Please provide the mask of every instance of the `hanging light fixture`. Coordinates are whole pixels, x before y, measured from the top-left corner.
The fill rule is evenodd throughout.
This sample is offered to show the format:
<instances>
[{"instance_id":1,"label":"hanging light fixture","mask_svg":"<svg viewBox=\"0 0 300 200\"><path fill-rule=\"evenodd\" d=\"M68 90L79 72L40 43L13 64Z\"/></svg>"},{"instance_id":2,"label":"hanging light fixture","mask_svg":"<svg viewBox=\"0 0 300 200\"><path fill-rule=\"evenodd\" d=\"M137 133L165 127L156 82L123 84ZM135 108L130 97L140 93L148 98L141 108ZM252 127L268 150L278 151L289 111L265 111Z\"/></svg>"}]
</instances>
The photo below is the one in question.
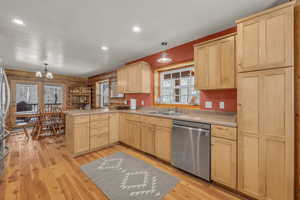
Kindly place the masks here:
<instances>
[{"instance_id":1,"label":"hanging light fixture","mask_svg":"<svg viewBox=\"0 0 300 200\"><path fill-rule=\"evenodd\" d=\"M173 60L169 57L168 56L168 55L165 50L164 53L163 51L160 57L160 58L157 59L157 62L164 64L171 62ZM163 47L163 49L166 45L167 47L167 42L162 42L161 44Z\"/></svg>"},{"instance_id":2,"label":"hanging light fixture","mask_svg":"<svg viewBox=\"0 0 300 200\"><path fill-rule=\"evenodd\" d=\"M50 73L48 70L48 63L44 63L45 67L44 72L43 74L41 71L37 71L36 73L36 77L41 78L44 76L48 79L53 79L53 75L51 71Z\"/></svg>"}]
</instances>

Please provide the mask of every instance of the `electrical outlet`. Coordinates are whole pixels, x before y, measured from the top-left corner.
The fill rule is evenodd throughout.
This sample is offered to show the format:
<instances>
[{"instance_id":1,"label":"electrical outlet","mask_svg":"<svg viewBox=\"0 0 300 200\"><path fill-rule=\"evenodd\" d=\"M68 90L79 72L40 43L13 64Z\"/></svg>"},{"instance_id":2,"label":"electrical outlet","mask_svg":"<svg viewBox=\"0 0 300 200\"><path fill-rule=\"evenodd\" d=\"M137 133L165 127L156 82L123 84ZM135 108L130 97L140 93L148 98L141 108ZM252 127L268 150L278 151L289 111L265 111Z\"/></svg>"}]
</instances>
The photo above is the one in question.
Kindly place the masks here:
<instances>
[{"instance_id":1,"label":"electrical outlet","mask_svg":"<svg viewBox=\"0 0 300 200\"><path fill-rule=\"evenodd\" d=\"M145 106L144 105L144 100L141 100L141 105Z\"/></svg>"},{"instance_id":2,"label":"electrical outlet","mask_svg":"<svg viewBox=\"0 0 300 200\"><path fill-rule=\"evenodd\" d=\"M206 101L205 104L205 108L212 108L212 102L210 101Z\"/></svg>"},{"instance_id":3,"label":"electrical outlet","mask_svg":"<svg viewBox=\"0 0 300 200\"><path fill-rule=\"evenodd\" d=\"M127 100L124 100L124 104L127 105Z\"/></svg>"},{"instance_id":4,"label":"electrical outlet","mask_svg":"<svg viewBox=\"0 0 300 200\"><path fill-rule=\"evenodd\" d=\"M220 103L219 101L219 107L220 109L224 109L225 107L225 103L221 101Z\"/></svg>"}]
</instances>

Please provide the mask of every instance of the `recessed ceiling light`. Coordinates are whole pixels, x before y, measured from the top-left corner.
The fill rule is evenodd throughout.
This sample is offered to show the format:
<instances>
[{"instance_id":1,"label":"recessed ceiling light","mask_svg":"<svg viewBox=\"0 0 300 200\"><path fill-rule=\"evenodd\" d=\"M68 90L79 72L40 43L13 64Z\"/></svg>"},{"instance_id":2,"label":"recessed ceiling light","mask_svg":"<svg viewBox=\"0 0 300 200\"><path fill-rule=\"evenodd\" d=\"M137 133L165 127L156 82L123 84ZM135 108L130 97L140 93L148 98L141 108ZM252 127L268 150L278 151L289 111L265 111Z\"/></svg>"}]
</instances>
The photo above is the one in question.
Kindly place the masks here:
<instances>
[{"instance_id":1,"label":"recessed ceiling light","mask_svg":"<svg viewBox=\"0 0 300 200\"><path fill-rule=\"evenodd\" d=\"M102 46L101 49L105 51L109 50L108 49L108 47L106 46Z\"/></svg>"},{"instance_id":2,"label":"recessed ceiling light","mask_svg":"<svg viewBox=\"0 0 300 200\"><path fill-rule=\"evenodd\" d=\"M11 21L14 23L21 26L24 26L25 24L23 20L16 18L15 18Z\"/></svg>"},{"instance_id":3,"label":"recessed ceiling light","mask_svg":"<svg viewBox=\"0 0 300 200\"><path fill-rule=\"evenodd\" d=\"M132 29L133 32L137 33L141 32L141 28L138 26L134 26Z\"/></svg>"}]
</instances>

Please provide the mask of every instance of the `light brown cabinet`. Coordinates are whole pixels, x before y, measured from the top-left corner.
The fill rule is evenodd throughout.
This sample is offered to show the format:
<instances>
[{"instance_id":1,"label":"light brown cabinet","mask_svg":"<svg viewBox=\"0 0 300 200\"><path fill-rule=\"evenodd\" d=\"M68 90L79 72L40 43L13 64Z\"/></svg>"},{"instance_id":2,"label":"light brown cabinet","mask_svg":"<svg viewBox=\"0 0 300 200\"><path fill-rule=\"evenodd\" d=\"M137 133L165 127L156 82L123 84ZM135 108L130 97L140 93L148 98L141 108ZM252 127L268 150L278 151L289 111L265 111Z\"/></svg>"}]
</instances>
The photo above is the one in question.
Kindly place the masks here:
<instances>
[{"instance_id":1,"label":"light brown cabinet","mask_svg":"<svg viewBox=\"0 0 300 200\"><path fill-rule=\"evenodd\" d=\"M168 162L170 162L171 144L171 132L172 120L163 118L132 114L126 114L122 113L120 116L120 141L126 144L144 152L148 153Z\"/></svg>"},{"instance_id":2,"label":"light brown cabinet","mask_svg":"<svg viewBox=\"0 0 300 200\"><path fill-rule=\"evenodd\" d=\"M235 36L231 35L221 39L215 40L202 44L198 44L194 46L194 52L195 74L195 84L197 89L206 89L204 90L213 89L218 89L235 88Z\"/></svg>"},{"instance_id":3,"label":"light brown cabinet","mask_svg":"<svg viewBox=\"0 0 300 200\"><path fill-rule=\"evenodd\" d=\"M237 156L236 145L237 147L236 141L233 141L226 139L216 137L212 137L211 146L211 172L212 180L232 188L236 190L237 170Z\"/></svg>"},{"instance_id":4,"label":"light brown cabinet","mask_svg":"<svg viewBox=\"0 0 300 200\"><path fill-rule=\"evenodd\" d=\"M128 75L128 71L126 66L125 66L121 67L121 68L117 70L117 92L120 93L126 93L127 87Z\"/></svg>"},{"instance_id":5,"label":"light brown cabinet","mask_svg":"<svg viewBox=\"0 0 300 200\"><path fill-rule=\"evenodd\" d=\"M236 189L237 181L237 144L236 139L237 137L236 128L220 126L213 125L212 130L211 153L211 172L212 180L232 188L232 189Z\"/></svg>"},{"instance_id":6,"label":"light brown cabinet","mask_svg":"<svg viewBox=\"0 0 300 200\"><path fill-rule=\"evenodd\" d=\"M242 19L237 21L237 49L238 47L237 56L238 72L242 72L249 71L290 66L294 66L294 54L293 45L294 25L293 21L294 15L294 9L293 2L289 4L286 4L253 16Z\"/></svg>"},{"instance_id":7,"label":"light brown cabinet","mask_svg":"<svg viewBox=\"0 0 300 200\"><path fill-rule=\"evenodd\" d=\"M89 116L75 116L75 117L67 115L66 120L66 125L67 123L66 130L66 144L67 148L72 154L77 155L88 152L90 147L90 138L89 140L90 135Z\"/></svg>"},{"instance_id":8,"label":"light brown cabinet","mask_svg":"<svg viewBox=\"0 0 300 200\"><path fill-rule=\"evenodd\" d=\"M119 113L114 113L109 115L109 142L110 144L115 143L119 141L119 124L120 120L119 117Z\"/></svg>"},{"instance_id":9,"label":"light brown cabinet","mask_svg":"<svg viewBox=\"0 0 300 200\"><path fill-rule=\"evenodd\" d=\"M126 118L126 114L122 113L120 113L119 116L119 137L120 141L126 144L128 144L128 138L127 129Z\"/></svg>"},{"instance_id":10,"label":"light brown cabinet","mask_svg":"<svg viewBox=\"0 0 300 200\"><path fill-rule=\"evenodd\" d=\"M123 123L119 125L123 125L122 129L126 129L121 132L121 141L124 143L137 149L140 149L141 141L141 132L140 117L139 115L131 114L124 114L123 117L123 119L121 119L121 123Z\"/></svg>"},{"instance_id":11,"label":"light brown cabinet","mask_svg":"<svg viewBox=\"0 0 300 200\"><path fill-rule=\"evenodd\" d=\"M92 151L103 147L108 145L109 143L109 127L108 114L92 114L94 115L90 115L90 150Z\"/></svg>"},{"instance_id":12,"label":"light brown cabinet","mask_svg":"<svg viewBox=\"0 0 300 200\"><path fill-rule=\"evenodd\" d=\"M238 189L242 192L259 199L282 200L287 200L292 199L293 194L292 190L293 186L294 132L294 128L293 81L293 68L282 68L280 69L241 73L238 76L238 113L239 135L238 151L239 153L239 172ZM273 184L276 182L282 184Z\"/></svg>"},{"instance_id":13,"label":"light brown cabinet","mask_svg":"<svg viewBox=\"0 0 300 200\"><path fill-rule=\"evenodd\" d=\"M172 161L171 160L171 128L167 127L156 127L155 132L155 155L159 158L168 162Z\"/></svg>"},{"instance_id":14,"label":"light brown cabinet","mask_svg":"<svg viewBox=\"0 0 300 200\"><path fill-rule=\"evenodd\" d=\"M294 63L293 59L294 53L293 37L294 27L294 1L276 7L238 21L237 48L237 57L238 71L243 73L238 73L238 124L239 128L238 135L238 190L250 196L260 200L287 200L294 199Z\"/></svg>"},{"instance_id":15,"label":"light brown cabinet","mask_svg":"<svg viewBox=\"0 0 300 200\"><path fill-rule=\"evenodd\" d=\"M89 150L89 124L85 122L81 123L79 123L74 126L75 136L75 145L74 152L79 153L84 152Z\"/></svg>"},{"instance_id":16,"label":"light brown cabinet","mask_svg":"<svg viewBox=\"0 0 300 200\"><path fill-rule=\"evenodd\" d=\"M142 121L141 126L141 150L147 153L154 155L155 153L155 125L144 123Z\"/></svg>"},{"instance_id":17,"label":"light brown cabinet","mask_svg":"<svg viewBox=\"0 0 300 200\"><path fill-rule=\"evenodd\" d=\"M126 124L127 130L128 140L126 141L128 145L129 145L137 149L140 149L140 147L141 131L140 122L136 121L126 120L127 126Z\"/></svg>"},{"instance_id":18,"label":"light brown cabinet","mask_svg":"<svg viewBox=\"0 0 300 200\"><path fill-rule=\"evenodd\" d=\"M129 65L127 65L117 70L117 76L118 82L117 80L118 88L118 92L121 93L150 93L151 91L151 69L149 64L141 61L141 62L134 63Z\"/></svg>"}]
</instances>

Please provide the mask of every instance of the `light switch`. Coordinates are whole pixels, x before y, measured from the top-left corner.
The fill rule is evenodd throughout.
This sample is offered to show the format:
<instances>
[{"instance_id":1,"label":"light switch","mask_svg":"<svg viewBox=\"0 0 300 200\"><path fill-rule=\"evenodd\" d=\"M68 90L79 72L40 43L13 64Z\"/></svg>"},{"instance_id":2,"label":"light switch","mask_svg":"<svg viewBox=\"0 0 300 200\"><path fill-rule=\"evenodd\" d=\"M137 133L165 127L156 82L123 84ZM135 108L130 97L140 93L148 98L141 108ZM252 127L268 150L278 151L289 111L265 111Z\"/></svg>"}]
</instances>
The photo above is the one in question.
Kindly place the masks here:
<instances>
[{"instance_id":1,"label":"light switch","mask_svg":"<svg viewBox=\"0 0 300 200\"><path fill-rule=\"evenodd\" d=\"M206 101L205 104L205 108L212 108L212 102L210 101Z\"/></svg>"},{"instance_id":2,"label":"light switch","mask_svg":"<svg viewBox=\"0 0 300 200\"><path fill-rule=\"evenodd\" d=\"M225 103L221 101L220 103L219 101L219 107L220 109L224 109L225 107Z\"/></svg>"},{"instance_id":3,"label":"light switch","mask_svg":"<svg viewBox=\"0 0 300 200\"><path fill-rule=\"evenodd\" d=\"M141 100L141 105L145 106L144 105L144 100Z\"/></svg>"}]
</instances>

